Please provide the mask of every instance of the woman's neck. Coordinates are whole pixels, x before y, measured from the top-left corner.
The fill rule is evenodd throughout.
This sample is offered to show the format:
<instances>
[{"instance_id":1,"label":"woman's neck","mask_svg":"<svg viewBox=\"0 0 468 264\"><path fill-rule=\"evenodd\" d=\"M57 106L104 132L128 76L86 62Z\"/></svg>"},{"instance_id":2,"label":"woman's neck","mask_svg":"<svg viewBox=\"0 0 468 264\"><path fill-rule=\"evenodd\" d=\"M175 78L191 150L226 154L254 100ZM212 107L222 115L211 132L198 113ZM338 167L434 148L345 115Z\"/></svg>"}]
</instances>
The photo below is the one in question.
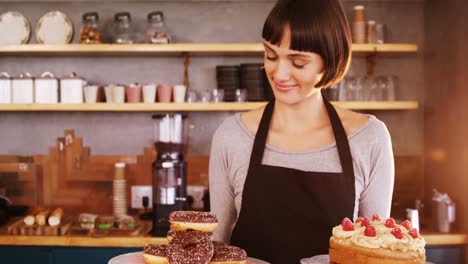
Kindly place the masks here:
<instances>
[{"instance_id":1,"label":"woman's neck","mask_svg":"<svg viewBox=\"0 0 468 264\"><path fill-rule=\"evenodd\" d=\"M315 128L320 128L329 124L328 114L320 91L317 91L304 100L294 105L288 104L284 104L276 100L271 126L272 130L276 131L298 133L308 131Z\"/></svg>"}]
</instances>

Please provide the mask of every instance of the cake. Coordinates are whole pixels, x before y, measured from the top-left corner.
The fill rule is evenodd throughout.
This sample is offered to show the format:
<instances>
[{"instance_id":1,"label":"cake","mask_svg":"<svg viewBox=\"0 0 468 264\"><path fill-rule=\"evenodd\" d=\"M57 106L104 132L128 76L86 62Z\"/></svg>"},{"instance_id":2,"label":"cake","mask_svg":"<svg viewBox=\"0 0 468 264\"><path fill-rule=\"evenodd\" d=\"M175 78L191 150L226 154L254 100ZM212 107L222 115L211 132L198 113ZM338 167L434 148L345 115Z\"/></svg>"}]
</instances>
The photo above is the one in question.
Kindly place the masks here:
<instances>
[{"instance_id":1,"label":"cake","mask_svg":"<svg viewBox=\"0 0 468 264\"><path fill-rule=\"evenodd\" d=\"M368 218L363 218L359 217L354 223L348 218L343 219L342 224L333 228L329 249L330 263L345 264L345 263L362 264L385 264L389 263L396 264L426 264L425 251L425 240L420 235L417 229L411 228L410 222L406 220L400 224L396 224L394 218L389 218L384 221L377 215L374 215L371 222Z\"/></svg>"}]
</instances>

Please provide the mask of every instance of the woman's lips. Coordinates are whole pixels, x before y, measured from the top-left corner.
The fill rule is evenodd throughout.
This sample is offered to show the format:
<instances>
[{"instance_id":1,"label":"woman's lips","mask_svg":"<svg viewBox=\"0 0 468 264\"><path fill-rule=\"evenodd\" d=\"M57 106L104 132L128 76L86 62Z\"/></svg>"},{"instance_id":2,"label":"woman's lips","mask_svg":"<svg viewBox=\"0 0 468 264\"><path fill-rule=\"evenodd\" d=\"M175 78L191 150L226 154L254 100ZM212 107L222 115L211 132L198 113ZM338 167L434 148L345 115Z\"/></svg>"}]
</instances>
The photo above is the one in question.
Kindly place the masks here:
<instances>
[{"instance_id":1,"label":"woman's lips","mask_svg":"<svg viewBox=\"0 0 468 264\"><path fill-rule=\"evenodd\" d=\"M274 85L276 90L283 92L286 92L291 90L297 87L297 85L288 85L280 84L275 82Z\"/></svg>"}]
</instances>

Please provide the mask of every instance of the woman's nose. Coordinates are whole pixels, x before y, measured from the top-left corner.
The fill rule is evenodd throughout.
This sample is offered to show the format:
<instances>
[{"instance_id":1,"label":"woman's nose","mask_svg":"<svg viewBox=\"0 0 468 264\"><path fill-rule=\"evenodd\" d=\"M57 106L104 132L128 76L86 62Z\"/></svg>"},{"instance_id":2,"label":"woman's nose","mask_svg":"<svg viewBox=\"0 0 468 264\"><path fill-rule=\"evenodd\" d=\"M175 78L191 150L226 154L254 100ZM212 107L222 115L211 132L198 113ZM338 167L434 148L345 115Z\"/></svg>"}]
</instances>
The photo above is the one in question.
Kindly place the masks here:
<instances>
[{"instance_id":1,"label":"woman's nose","mask_svg":"<svg viewBox=\"0 0 468 264\"><path fill-rule=\"evenodd\" d=\"M290 79L291 72L290 69L290 65L288 65L288 63L284 61L279 61L276 66L273 73L273 76L276 81L286 81Z\"/></svg>"}]
</instances>

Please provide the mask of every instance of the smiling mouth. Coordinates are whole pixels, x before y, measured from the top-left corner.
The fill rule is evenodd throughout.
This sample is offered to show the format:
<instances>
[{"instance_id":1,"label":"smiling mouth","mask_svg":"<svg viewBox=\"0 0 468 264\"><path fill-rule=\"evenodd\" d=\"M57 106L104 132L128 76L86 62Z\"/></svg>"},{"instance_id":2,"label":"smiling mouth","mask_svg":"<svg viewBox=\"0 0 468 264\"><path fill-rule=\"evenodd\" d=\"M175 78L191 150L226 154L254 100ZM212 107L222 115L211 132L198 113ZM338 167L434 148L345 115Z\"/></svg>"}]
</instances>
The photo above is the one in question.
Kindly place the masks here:
<instances>
[{"instance_id":1,"label":"smiling mouth","mask_svg":"<svg viewBox=\"0 0 468 264\"><path fill-rule=\"evenodd\" d=\"M291 90L297 87L297 85L283 85L276 83L274 83L275 89L279 91L286 92Z\"/></svg>"}]
</instances>

